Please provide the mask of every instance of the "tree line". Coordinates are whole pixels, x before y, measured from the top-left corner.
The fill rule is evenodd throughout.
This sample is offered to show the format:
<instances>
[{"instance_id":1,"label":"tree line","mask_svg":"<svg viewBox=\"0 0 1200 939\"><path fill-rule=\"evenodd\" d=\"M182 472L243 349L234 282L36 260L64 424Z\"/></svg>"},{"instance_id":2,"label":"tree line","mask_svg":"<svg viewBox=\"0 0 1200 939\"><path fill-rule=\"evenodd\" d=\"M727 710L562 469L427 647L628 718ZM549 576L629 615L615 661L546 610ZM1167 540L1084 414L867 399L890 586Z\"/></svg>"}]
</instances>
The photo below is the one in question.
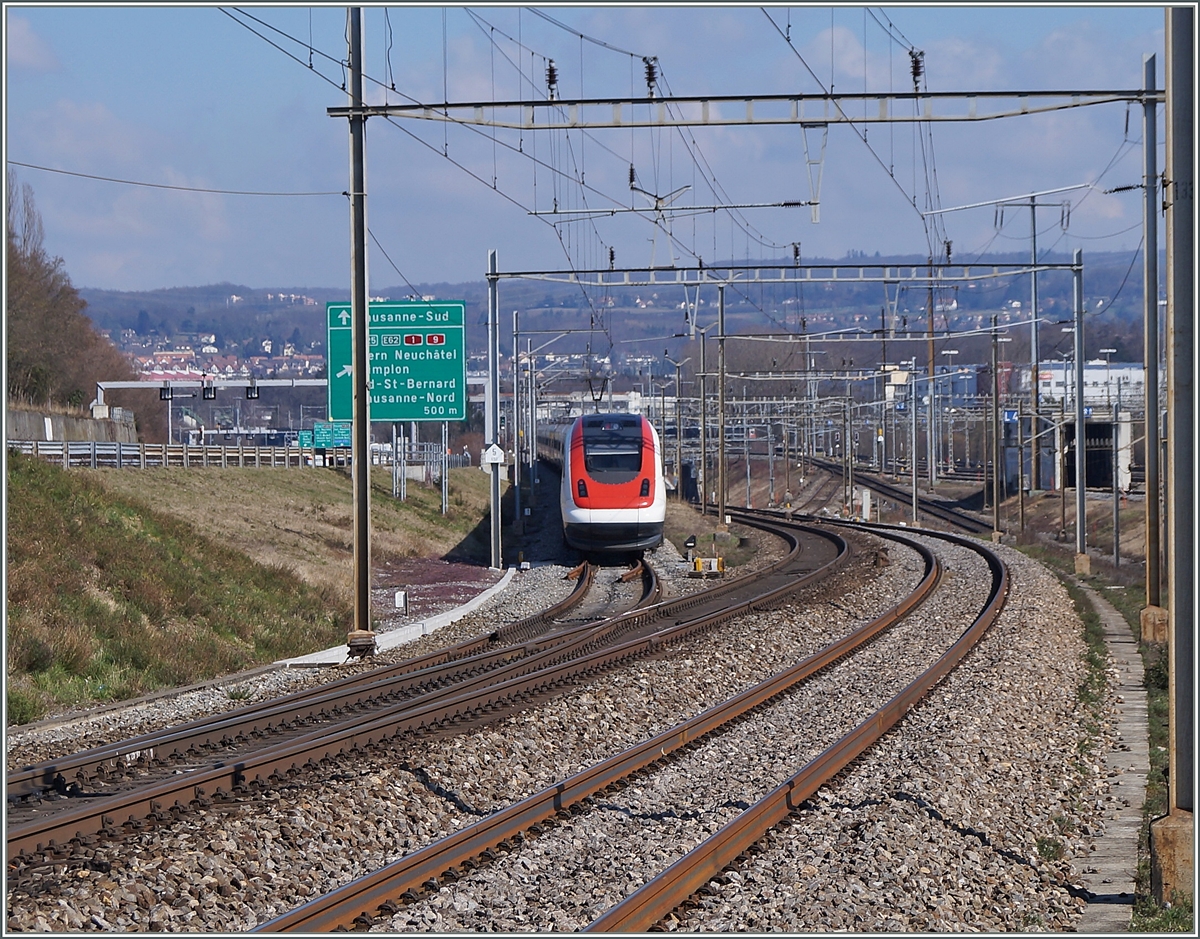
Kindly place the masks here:
<instances>
[{"instance_id":1,"label":"tree line","mask_svg":"<svg viewBox=\"0 0 1200 939\"><path fill-rule=\"evenodd\" d=\"M135 380L136 376L129 362L109 340L97 332L85 311L87 305L71 282L62 258L50 256L45 249L43 224L29 184L19 184L10 173L7 180L6 242L7 264L6 322L7 340L7 391L9 403L41 408L82 409L95 397L97 381ZM141 439L158 440L166 419L161 402L133 392L114 392L106 397L106 402L136 411Z\"/></svg>"}]
</instances>

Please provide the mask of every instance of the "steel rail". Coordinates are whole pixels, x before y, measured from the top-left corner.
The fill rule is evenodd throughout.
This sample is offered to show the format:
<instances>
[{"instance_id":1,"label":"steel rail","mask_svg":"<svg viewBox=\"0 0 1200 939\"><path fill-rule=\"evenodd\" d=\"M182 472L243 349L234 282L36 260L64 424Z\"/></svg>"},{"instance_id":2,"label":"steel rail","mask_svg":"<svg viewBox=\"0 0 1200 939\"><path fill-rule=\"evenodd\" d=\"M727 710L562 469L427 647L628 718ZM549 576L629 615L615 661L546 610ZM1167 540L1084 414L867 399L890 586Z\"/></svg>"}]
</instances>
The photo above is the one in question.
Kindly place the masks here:
<instances>
[{"instance_id":1,"label":"steel rail","mask_svg":"<svg viewBox=\"0 0 1200 939\"><path fill-rule=\"evenodd\" d=\"M925 497L920 497L918 501L920 510L928 515L974 534L980 534L992 531L992 523ZM868 483L870 488L889 499L906 505L911 502L911 490L904 490L862 470L856 470L856 477ZM830 472L841 472L841 465L814 459L813 463Z\"/></svg>"},{"instance_id":2,"label":"steel rail","mask_svg":"<svg viewBox=\"0 0 1200 939\"><path fill-rule=\"evenodd\" d=\"M478 674L538 650L538 646L512 646L498 650L490 648L499 643L520 643L544 630L557 617L579 605L594 581L595 566L582 564L575 588L567 597L543 611L499 629L487 636L472 639L390 666L385 666L289 695L136 737L14 770L6 776L6 793L9 801L51 790L79 795L92 777L107 778L110 769L145 756L199 758L203 749L212 749L275 732L281 725L334 720L337 716L377 707L387 699L406 693L420 693L451 683L464 673Z\"/></svg>"},{"instance_id":3,"label":"steel rail","mask_svg":"<svg viewBox=\"0 0 1200 939\"><path fill-rule=\"evenodd\" d=\"M941 568L935 556L925 546L895 534L892 539L909 545L923 557L926 570L916 589L897 606L811 656L730 699L682 723L403 858L257 927L256 932L321 932L370 926L375 910L388 914L400 909L396 901L411 891L414 895L446 873L476 864L476 858L491 856L525 837L524 832L575 809L579 804L603 790L620 785L628 776L647 768L780 695L865 644L928 598L941 578Z\"/></svg>"},{"instance_id":4,"label":"steel rail","mask_svg":"<svg viewBox=\"0 0 1200 939\"><path fill-rule=\"evenodd\" d=\"M819 482L812 493L806 499L803 505L793 509L793 513L815 515L814 508L818 509L827 505L830 500L842 483L832 477Z\"/></svg>"},{"instance_id":5,"label":"steel rail","mask_svg":"<svg viewBox=\"0 0 1200 939\"><path fill-rule=\"evenodd\" d=\"M144 827L146 818L163 822L195 805L204 806L213 799L232 800L248 786L270 785L319 761L346 753L354 755L390 737L462 720L506 706L514 700L543 693L639 655L653 653L663 645L702 628L710 628L741 611L765 601L763 595L733 606L728 614L683 622L646 636L612 643L623 634L703 603L704 597L721 596L740 586L759 582L761 575L737 579L713 590L631 611L594 627L578 627L545 637L546 650L440 690L365 721L319 729L240 758L198 766L130 792L113 793L100 799L81 800L80 805L7 827L7 857L10 865L23 856L49 850L56 855L65 850L59 840L88 844L97 836L118 837L117 817L128 815L132 828ZM783 526L754 522L789 539L793 550L770 569L778 571L794 560L799 548L798 539ZM846 542L834 533L799 528L843 546L839 560L845 557ZM817 575L807 574L774 590L779 595L797 588Z\"/></svg>"},{"instance_id":6,"label":"steel rail","mask_svg":"<svg viewBox=\"0 0 1200 939\"><path fill-rule=\"evenodd\" d=\"M594 932L632 932L649 930L735 861L764 836L766 832L800 808L818 789L860 756L917 705L924 695L956 666L997 618L1008 595L1009 580L1006 566L994 552L971 540L929 530L923 533L970 548L985 557L994 578L988 600L980 615L933 665L875 713L723 828L582 930ZM892 526L870 526L890 531Z\"/></svg>"},{"instance_id":7,"label":"steel rail","mask_svg":"<svg viewBox=\"0 0 1200 939\"><path fill-rule=\"evenodd\" d=\"M636 609L655 604L661 601L663 593L663 585L655 569L642 558L639 562L638 567L621 579L639 576L642 582L642 594L635 606Z\"/></svg>"}]
</instances>

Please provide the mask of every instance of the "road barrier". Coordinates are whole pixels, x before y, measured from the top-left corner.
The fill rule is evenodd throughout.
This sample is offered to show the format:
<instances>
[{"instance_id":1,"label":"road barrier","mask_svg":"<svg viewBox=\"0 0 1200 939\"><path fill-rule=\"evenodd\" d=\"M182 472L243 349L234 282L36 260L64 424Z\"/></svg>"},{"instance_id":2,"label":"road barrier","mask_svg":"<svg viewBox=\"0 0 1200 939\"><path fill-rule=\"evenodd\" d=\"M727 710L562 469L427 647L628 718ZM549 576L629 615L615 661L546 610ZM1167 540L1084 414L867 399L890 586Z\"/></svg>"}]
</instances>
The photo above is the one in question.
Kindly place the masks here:
<instances>
[{"instance_id":1,"label":"road barrier","mask_svg":"<svg viewBox=\"0 0 1200 939\"><path fill-rule=\"evenodd\" d=\"M190 468L267 467L290 468L347 466L351 461L351 448L277 447L133 443L89 441L24 441L8 440L7 450L34 456L65 468L135 468L175 467ZM469 455L455 454L447 457L450 469L470 464ZM391 465L390 453L373 454L372 463ZM424 462L422 452L415 460L411 455L406 461L410 464ZM440 453L429 457L440 465Z\"/></svg>"}]
</instances>

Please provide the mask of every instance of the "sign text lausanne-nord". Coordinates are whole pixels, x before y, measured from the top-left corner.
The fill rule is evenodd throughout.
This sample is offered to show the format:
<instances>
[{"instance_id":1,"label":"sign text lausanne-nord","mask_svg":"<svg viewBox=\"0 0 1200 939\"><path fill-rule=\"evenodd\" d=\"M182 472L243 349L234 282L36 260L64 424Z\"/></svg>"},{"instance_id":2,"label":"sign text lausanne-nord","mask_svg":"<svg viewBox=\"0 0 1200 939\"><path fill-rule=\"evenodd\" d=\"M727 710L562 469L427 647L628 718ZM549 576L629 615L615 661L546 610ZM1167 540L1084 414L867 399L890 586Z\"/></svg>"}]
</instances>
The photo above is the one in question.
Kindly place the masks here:
<instances>
[{"instance_id":1,"label":"sign text lausanne-nord","mask_svg":"<svg viewBox=\"0 0 1200 939\"><path fill-rule=\"evenodd\" d=\"M465 303L458 301L389 301L369 303L368 350L370 365L370 421L454 421L466 419ZM328 417L332 421L352 421L353 384L352 379L352 324L350 303L328 303L327 308Z\"/></svg>"}]
</instances>

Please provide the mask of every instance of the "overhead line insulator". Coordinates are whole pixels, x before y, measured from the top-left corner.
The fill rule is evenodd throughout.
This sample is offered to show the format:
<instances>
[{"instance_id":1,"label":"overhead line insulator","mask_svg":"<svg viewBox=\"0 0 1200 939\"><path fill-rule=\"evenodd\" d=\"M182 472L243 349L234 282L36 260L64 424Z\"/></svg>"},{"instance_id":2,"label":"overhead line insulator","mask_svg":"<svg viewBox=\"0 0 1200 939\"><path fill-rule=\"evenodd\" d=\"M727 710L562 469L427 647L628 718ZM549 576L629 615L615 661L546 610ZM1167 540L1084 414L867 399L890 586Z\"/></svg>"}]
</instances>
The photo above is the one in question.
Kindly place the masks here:
<instances>
[{"instance_id":1,"label":"overhead line insulator","mask_svg":"<svg viewBox=\"0 0 1200 939\"><path fill-rule=\"evenodd\" d=\"M646 83L648 88L648 96L654 98L654 90L657 80L657 73L656 58L652 57L643 57L645 68Z\"/></svg>"},{"instance_id":2,"label":"overhead line insulator","mask_svg":"<svg viewBox=\"0 0 1200 939\"><path fill-rule=\"evenodd\" d=\"M911 63L911 70L915 90L919 85L920 79L923 73L923 65L924 51L913 49L909 51Z\"/></svg>"}]
</instances>

